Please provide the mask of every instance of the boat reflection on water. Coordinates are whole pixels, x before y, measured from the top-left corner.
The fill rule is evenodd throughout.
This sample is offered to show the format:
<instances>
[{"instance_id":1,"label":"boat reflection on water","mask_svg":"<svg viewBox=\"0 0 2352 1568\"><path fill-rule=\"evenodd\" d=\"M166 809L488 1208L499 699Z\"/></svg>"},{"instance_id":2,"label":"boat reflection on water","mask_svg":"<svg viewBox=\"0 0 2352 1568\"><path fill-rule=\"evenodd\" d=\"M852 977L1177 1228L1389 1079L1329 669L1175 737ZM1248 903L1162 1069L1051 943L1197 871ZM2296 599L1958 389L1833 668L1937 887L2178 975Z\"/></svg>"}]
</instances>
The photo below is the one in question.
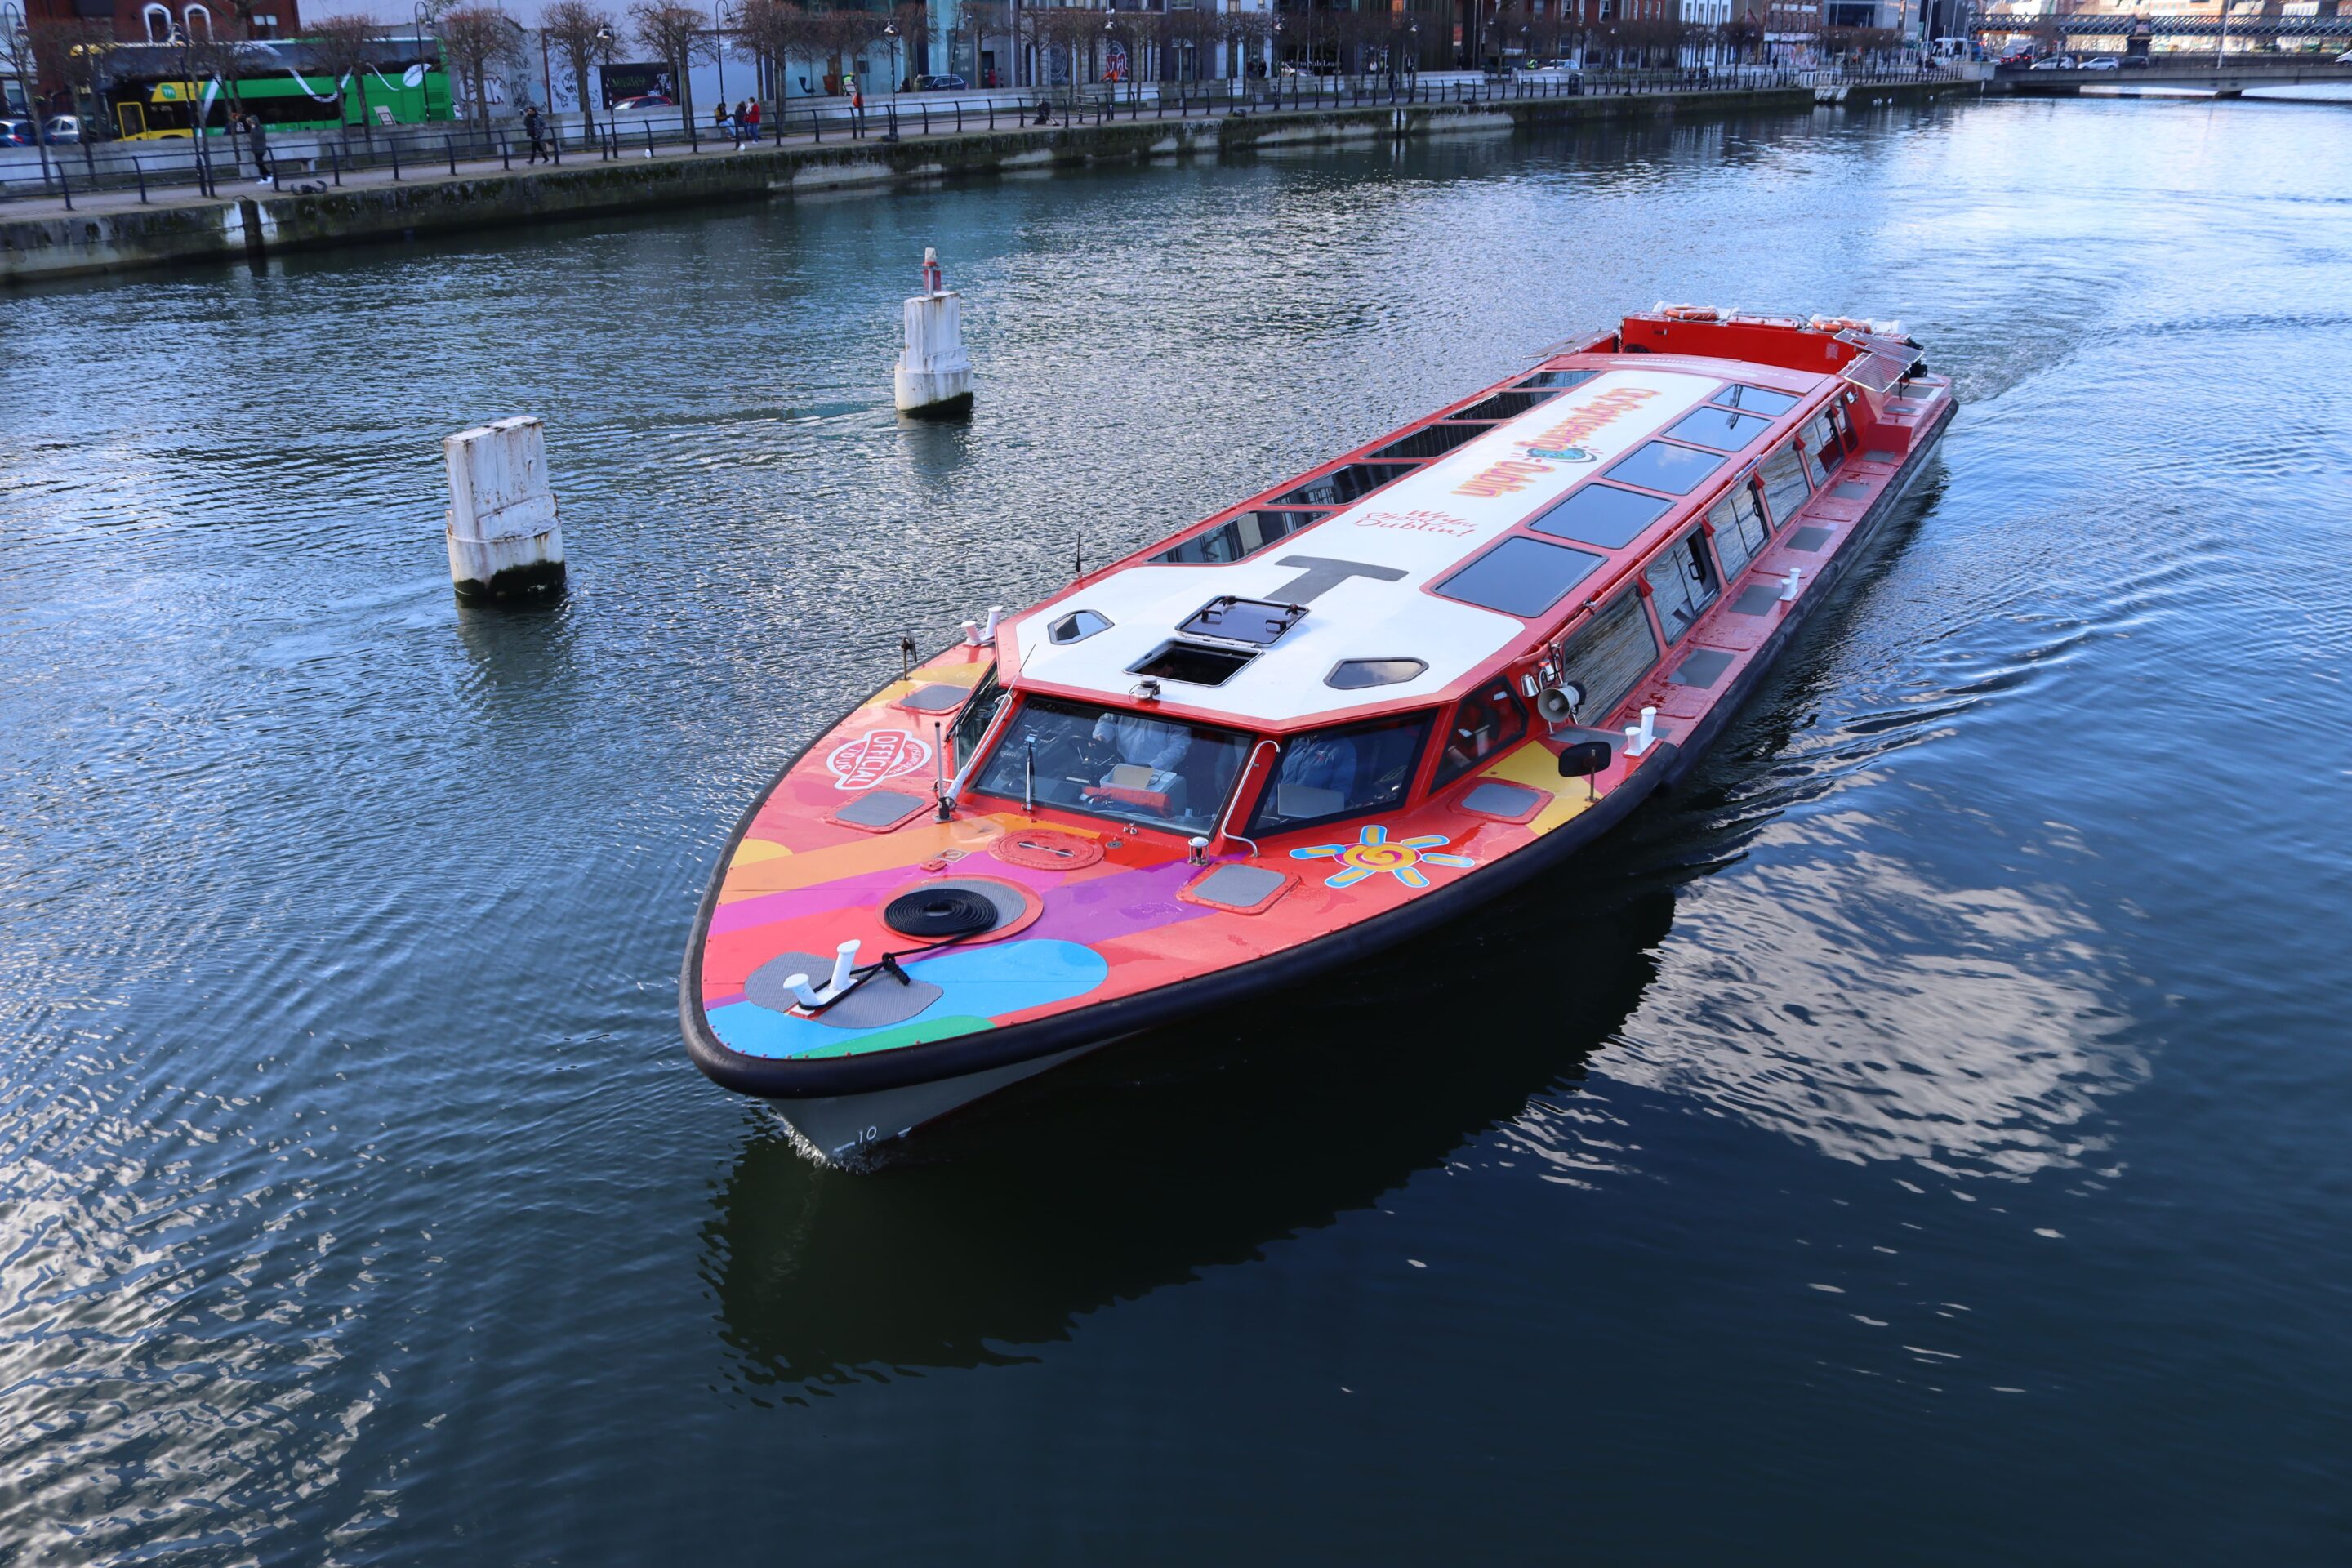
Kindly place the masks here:
<instances>
[{"instance_id":1,"label":"boat reflection on water","mask_svg":"<svg viewBox=\"0 0 2352 1568\"><path fill-rule=\"evenodd\" d=\"M1595 886L1614 890L1565 911L1556 886L1511 901L1406 954L1347 971L1304 993L1139 1040L992 1101L881 1172L856 1176L810 1163L781 1128L750 1141L720 1194L706 1237L706 1268L746 1386L821 1383L895 1368L964 1367L1024 1359L1021 1347L1060 1340L1091 1310L1254 1257L1266 1244L1363 1207L1548 1092L1573 1098L1588 1056L1612 1037L1641 997L1674 916L1673 887L1636 888L1595 858ZM1422 1005L1434 984L1455 999L1444 1033L1460 1047L1433 1051Z\"/></svg>"}]
</instances>

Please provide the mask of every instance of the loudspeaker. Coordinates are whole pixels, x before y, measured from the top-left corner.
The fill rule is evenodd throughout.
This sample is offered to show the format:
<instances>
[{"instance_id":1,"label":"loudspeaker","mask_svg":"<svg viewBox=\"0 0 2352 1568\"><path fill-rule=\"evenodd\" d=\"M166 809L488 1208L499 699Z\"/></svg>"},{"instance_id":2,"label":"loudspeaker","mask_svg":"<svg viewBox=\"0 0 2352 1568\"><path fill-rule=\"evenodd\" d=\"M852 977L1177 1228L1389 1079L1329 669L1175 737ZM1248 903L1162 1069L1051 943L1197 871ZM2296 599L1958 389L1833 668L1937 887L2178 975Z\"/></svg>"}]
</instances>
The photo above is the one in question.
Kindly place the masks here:
<instances>
[{"instance_id":1,"label":"loudspeaker","mask_svg":"<svg viewBox=\"0 0 2352 1568\"><path fill-rule=\"evenodd\" d=\"M1583 692L1573 682L1562 686L1547 689L1537 697L1537 710L1548 723L1557 725L1572 721L1583 700Z\"/></svg>"}]
</instances>

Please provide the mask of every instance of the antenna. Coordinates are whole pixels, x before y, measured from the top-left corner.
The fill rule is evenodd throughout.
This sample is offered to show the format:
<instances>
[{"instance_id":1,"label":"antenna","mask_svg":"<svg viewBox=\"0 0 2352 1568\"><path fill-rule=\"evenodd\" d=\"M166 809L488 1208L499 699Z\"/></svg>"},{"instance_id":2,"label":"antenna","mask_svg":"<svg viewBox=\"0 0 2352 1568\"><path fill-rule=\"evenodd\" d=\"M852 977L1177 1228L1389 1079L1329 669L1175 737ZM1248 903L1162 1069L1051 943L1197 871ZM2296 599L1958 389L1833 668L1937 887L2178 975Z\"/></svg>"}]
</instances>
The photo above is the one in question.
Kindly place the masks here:
<instances>
[{"instance_id":1,"label":"antenna","mask_svg":"<svg viewBox=\"0 0 2352 1568\"><path fill-rule=\"evenodd\" d=\"M1084 574L1082 531L1074 528L1074 548L1075 555L1074 567L1075 576L1082 578Z\"/></svg>"},{"instance_id":2,"label":"antenna","mask_svg":"<svg viewBox=\"0 0 2352 1568\"><path fill-rule=\"evenodd\" d=\"M913 661L917 653L917 646L910 635L902 634L898 647L902 658L902 679L910 679Z\"/></svg>"}]
</instances>

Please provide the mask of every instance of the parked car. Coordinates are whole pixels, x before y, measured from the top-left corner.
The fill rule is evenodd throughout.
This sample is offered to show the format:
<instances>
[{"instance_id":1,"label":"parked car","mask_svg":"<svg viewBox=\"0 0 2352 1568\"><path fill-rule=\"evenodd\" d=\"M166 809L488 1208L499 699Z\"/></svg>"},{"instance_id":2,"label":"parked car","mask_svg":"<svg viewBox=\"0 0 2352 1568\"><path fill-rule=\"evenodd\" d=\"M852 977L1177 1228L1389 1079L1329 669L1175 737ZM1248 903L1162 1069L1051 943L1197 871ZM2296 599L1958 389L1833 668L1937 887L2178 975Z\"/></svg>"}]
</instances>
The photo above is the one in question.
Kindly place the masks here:
<instances>
[{"instance_id":1,"label":"parked car","mask_svg":"<svg viewBox=\"0 0 2352 1568\"><path fill-rule=\"evenodd\" d=\"M919 76L915 79L915 87L918 91L939 90L968 90L968 83L961 76L950 73Z\"/></svg>"},{"instance_id":2,"label":"parked car","mask_svg":"<svg viewBox=\"0 0 2352 1568\"><path fill-rule=\"evenodd\" d=\"M2059 59L2053 58L2033 62L2029 68L2033 71L2053 71L2063 68Z\"/></svg>"},{"instance_id":3,"label":"parked car","mask_svg":"<svg viewBox=\"0 0 2352 1568\"><path fill-rule=\"evenodd\" d=\"M2120 62L2115 56L2096 58L2086 62L2082 68L2095 71L2113 71L2120 68Z\"/></svg>"},{"instance_id":4,"label":"parked car","mask_svg":"<svg viewBox=\"0 0 2352 1568\"><path fill-rule=\"evenodd\" d=\"M665 94L650 93L633 96L617 101L613 108L614 112L676 107L675 100Z\"/></svg>"},{"instance_id":5,"label":"parked car","mask_svg":"<svg viewBox=\"0 0 2352 1568\"><path fill-rule=\"evenodd\" d=\"M0 118L0 146L30 146L35 144L32 121L16 118Z\"/></svg>"},{"instance_id":6,"label":"parked car","mask_svg":"<svg viewBox=\"0 0 2352 1568\"><path fill-rule=\"evenodd\" d=\"M2130 55L2123 58L2120 68L2147 68L2151 62L2147 55Z\"/></svg>"},{"instance_id":7,"label":"parked car","mask_svg":"<svg viewBox=\"0 0 2352 1568\"><path fill-rule=\"evenodd\" d=\"M49 118L45 129L45 139L52 144L79 143L83 140L82 122L78 115L59 115Z\"/></svg>"}]
</instances>

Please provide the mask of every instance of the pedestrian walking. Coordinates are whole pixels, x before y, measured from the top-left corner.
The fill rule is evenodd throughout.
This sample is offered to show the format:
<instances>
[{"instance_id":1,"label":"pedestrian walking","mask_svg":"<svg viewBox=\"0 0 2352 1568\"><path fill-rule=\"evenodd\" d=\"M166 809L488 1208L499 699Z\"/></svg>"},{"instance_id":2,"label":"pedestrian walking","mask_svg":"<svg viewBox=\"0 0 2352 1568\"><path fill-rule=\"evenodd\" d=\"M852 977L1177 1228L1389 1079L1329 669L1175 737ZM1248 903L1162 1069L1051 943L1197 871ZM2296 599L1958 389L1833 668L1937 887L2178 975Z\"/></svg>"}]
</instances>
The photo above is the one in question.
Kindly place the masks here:
<instances>
[{"instance_id":1,"label":"pedestrian walking","mask_svg":"<svg viewBox=\"0 0 2352 1568\"><path fill-rule=\"evenodd\" d=\"M854 121L859 133L862 134L863 110L862 88L853 83L851 100Z\"/></svg>"},{"instance_id":2,"label":"pedestrian walking","mask_svg":"<svg viewBox=\"0 0 2352 1568\"><path fill-rule=\"evenodd\" d=\"M257 115L247 113L244 122L248 149L256 168L257 177L255 184L275 187L274 174L268 152L266 134Z\"/></svg>"},{"instance_id":3,"label":"pedestrian walking","mask_svg":"<svg viewBox=\"0 0 2352 1568\"><path fill-rule=\"evenodd\" d=\"M754 144L761 143L762 115L761 101L755 97L749 100L747 108L748 117L749 141Z\"/></svg>"},{"instance_id":4,"label":"pedestrian walking","mask_svg":"<svg viewBox=\"0 0 2352 1568\"><path fill-rule=\"evenodd\" d=\"M541 160L546 131L545 123L537 106L533 104L527 106L523 118L523 124L530 148L527 163L534 164Z\"/></svg>"}]
</instances>

